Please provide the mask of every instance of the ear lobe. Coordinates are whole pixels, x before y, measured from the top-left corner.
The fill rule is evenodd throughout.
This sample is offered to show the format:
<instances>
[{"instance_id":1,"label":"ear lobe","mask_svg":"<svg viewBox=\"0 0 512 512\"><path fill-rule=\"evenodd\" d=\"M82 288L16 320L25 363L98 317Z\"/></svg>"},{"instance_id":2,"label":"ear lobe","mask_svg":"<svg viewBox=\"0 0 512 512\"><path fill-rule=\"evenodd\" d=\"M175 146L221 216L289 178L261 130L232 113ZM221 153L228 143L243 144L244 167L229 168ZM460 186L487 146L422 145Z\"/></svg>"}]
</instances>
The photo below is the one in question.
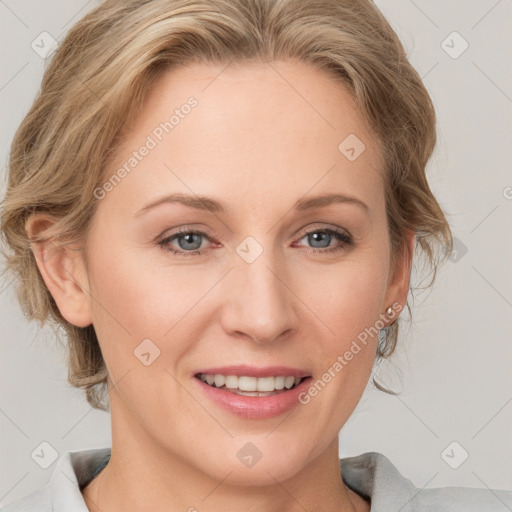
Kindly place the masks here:
<instances>
[{"instance_id":1,"label":"ear lobe","mask_svg":"<svg viewBox=\"0 0 512 512\"><path fill-rule=\"evenodd\" d=\"M48 214L32 214L25 223L25 230L31 242L31 247L40 273L47 287L54 299L63 317L70 323L79 327L86 327L92 323L88 278L81 251L77 248L67 245L52 237L44 239L45 233L57 220Z\"/></svg>"}]
</instances>

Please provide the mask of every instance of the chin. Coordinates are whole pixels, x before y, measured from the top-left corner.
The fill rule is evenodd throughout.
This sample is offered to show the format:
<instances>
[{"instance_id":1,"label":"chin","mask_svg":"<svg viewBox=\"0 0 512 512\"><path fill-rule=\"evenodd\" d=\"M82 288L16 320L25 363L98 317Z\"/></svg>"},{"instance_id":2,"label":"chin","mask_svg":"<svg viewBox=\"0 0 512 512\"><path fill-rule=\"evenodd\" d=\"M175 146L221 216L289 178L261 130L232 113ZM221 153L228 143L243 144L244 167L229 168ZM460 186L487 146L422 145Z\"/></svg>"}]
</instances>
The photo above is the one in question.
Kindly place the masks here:
<instances>
[{"instance_id":1,"label":"chin","mask_svg":"<svg viewBox=\"0 0 512 512\"><path fill-rule=\"evenodd\" d=\"M225 456L211 460L209 465L205 466L206 460L202 460L199 469L208 474L213 478L219 480L226 478L225 482L232 485L245 486L262 486L275 484L276 480L280 482L291 478L302 469L306 462L303 454L298 452L296 443L290 443L289 450L273 450L263 447L260 452L252 442L248 441L235 451L235 456ZM261 446L264 443L257 443Z\"/></svg>"},{"instance_id":2,"label":"chin","mask_svg":"<svg viewBox=\"0 0 512 512\"><path fill-rule=\"evenodd\" d=\"M233 485L248 487L254 487L270 485L274 485L277 481L281 482L293 477L301 468L293 464L293 461L278 461L270 460L265 463L262 459L252 467L246 467L240 463L227 465L223 470L225 475L230 474L226 479L226 483Z\"/></svg>"}]
</instances>

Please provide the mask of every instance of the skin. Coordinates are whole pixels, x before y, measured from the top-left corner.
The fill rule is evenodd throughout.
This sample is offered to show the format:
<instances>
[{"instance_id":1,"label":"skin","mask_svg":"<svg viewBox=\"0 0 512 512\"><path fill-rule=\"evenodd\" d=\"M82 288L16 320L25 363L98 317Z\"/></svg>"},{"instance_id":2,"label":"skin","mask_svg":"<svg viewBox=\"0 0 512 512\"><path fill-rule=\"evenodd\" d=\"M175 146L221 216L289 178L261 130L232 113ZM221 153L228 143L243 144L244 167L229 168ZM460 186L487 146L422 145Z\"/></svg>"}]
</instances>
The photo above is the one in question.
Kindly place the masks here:
<instances>
[{"instance_id":1,"label":"skin","mask_svg":"<svg viewBox=\"0 0 512 512\"><path fill-rule=\"evenodd\" d=\"M140 115L130 124L131 130L111 163L107 176L111 176L171 112L193 95L199 103L124 179L100 200L88 236L88 269L80 252L63 247L45 259L43 243L36 263L64 318L78 326L94 325L109 372L112 425L112 457L106 468L82 491L89 510L105 512L119 510L277 511L319 510L326 511L369 511L370 503L344 485L339 471L338 432L353 412L370 377L378 341L374 336L309 404L296 406L291 413L268 419L243 419L218 407L203 394L191 375L200 368L244 363L256 366L283 365L306 369L318 379L367 327L373 326L392 303L406 304L411 261L405 249L395 267L391 263L382 173L383 161L376 139L356 108L352 95L328 75L301 61L220 65L196 64L168 72L151 88ZM135 216L146 203L174 192L209 196L223 202L226 212L214 213L166 203ZM157 243L183 225L203 232L200 255L174 255ZM368 210L351 203L338 203L308 211L294 211L294 201L326 193L339 193L358 198L368 206ZM355 161L349 161L337 147L350 134L356 134L367 148ZM354 244L344 245L334 237L320 243L306 233L337 227L350 233ZM147 337L160 349L160 356L147 367L132 352ZM247 263L235 250L247 236L252 236L264 251L253 263ZM260 450L262 457L251 469L242 465L236 454L249 440ZM32 235L48 226L52 219L39 213L28 220L25 229ZM177 251L188 251L183 237L167 244ZM415 234L409 233L407 240L412 250Z\"/></svg>"}]
</instances>

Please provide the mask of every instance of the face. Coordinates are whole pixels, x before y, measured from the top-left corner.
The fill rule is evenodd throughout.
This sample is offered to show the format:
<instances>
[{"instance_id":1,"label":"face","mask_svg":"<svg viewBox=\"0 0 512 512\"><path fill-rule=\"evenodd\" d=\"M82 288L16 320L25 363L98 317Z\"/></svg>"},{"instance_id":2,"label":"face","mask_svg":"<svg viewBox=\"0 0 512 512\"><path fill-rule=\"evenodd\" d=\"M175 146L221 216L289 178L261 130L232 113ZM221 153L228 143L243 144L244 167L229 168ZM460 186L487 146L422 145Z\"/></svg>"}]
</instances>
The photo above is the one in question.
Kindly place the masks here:
<instances>
[{"instance_id":1,"label":"face","mask_svg":"<svg viewBox=\"0 0 512 512\"><path fill-rule=\"evenodd\" d=\"M97 192L98 204L88 237L87 305L110 375L114 436L129 443L133 439L156 456L174 458L219 480L232 470L232 482L256 484L268 480L268 471L279 480L288 478L326 451L358 403L373 366L378 337L362 333L376 325L382 327L382 313L405 294L392 271L382 175L383 163L374 137L356 109L351 95L332 78L302 62L281 62L224 66L196 64L166 73L152 88L140 114L110 165L107 176L118 175ZM344 196L332 202L313 199L328 195ZM178 194L188 202L170 201Z\"/></svg>"}]
</instances>

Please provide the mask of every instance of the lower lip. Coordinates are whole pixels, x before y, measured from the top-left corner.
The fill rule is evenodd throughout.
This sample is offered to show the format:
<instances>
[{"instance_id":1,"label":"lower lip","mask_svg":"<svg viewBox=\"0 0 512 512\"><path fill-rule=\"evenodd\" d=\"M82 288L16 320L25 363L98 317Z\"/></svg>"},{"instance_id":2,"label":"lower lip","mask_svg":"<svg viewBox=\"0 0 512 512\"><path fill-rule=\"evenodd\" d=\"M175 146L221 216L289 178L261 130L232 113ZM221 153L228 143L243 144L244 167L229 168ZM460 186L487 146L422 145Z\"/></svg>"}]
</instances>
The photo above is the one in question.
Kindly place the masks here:
<instances>
[{"instance_id":1,"label":"lower lip","mask_svg":"<svg viewBox=\"0 0 512 512\"><path fill-rule=\"evenodd\" d=\"M310 383L311 377L307 377L297 386L290 390L274 395L260 397L246 396L210 386L196 377L192 378L198 383L205 394L214 402L227 411L234 414L247 419L265 419L278 416L290 410L299 404L299 395L307 389Z\"/></svg>"}]
</instances>

